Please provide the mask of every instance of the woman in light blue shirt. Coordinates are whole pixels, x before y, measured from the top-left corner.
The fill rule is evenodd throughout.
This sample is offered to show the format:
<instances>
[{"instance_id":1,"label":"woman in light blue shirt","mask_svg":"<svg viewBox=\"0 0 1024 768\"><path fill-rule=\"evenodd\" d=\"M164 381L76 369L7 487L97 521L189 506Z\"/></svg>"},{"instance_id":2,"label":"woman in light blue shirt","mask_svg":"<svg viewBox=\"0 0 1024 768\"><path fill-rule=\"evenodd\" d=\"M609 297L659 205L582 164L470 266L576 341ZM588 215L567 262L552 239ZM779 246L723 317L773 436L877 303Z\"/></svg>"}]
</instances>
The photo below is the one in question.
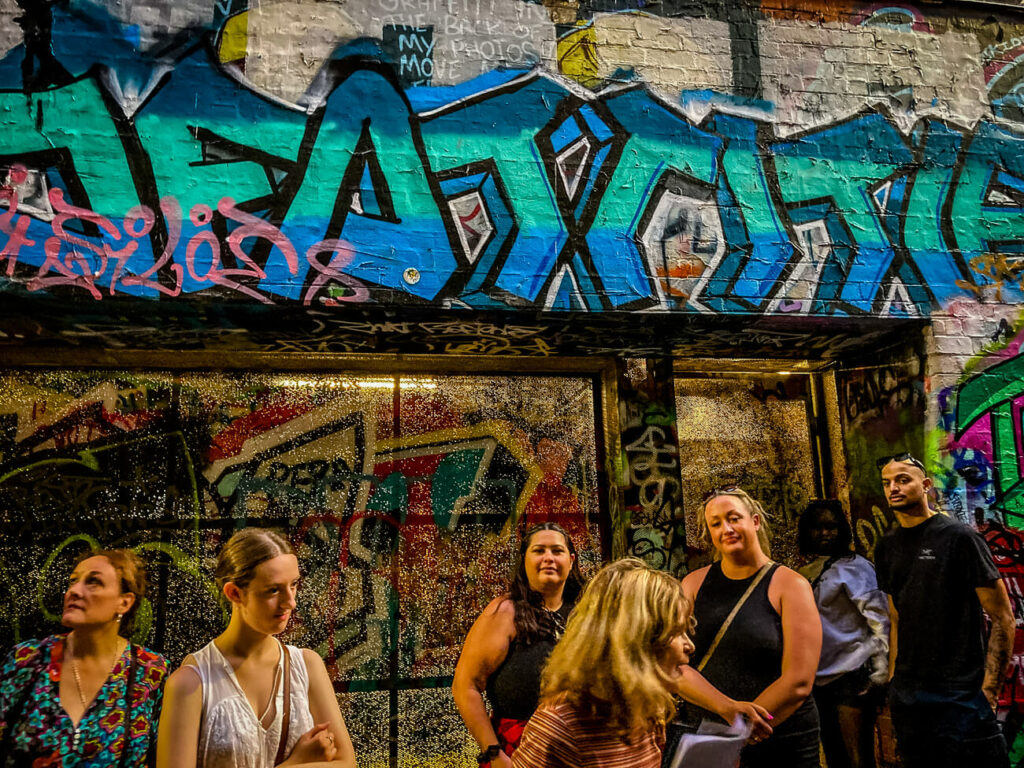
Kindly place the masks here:
<instances>
[{"instance_id":1,"label":"woman in light blue shirt","mask_svg":"<svg viewBox=\"0 0 1024 768\"><path fill-rule=\"evenodd\" d=\"M815 558L799 571L811 581L822 624L823 636L821 656L813 690L821 720L821 738L829 768L875 768L874 728L883 688L888 678L888 650L889 622L887 598L878 588L874 567L870 561L852 551L852 530L840 504L835 500L820 500L809 503L799 520L798 539L801 554Z\"/></svg>"}]
</instances>

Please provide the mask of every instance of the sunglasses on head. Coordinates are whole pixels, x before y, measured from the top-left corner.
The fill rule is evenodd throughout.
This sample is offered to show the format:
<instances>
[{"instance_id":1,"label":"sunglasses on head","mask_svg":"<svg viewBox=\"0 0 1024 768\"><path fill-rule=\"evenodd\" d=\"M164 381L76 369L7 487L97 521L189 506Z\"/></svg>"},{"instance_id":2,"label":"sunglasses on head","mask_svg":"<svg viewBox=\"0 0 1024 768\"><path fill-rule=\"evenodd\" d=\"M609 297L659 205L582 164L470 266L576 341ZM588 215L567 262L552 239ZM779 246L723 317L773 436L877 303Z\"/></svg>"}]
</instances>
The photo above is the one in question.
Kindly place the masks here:
<instances>
[{"instance_id":1,"label":"sunglasses on head","mask_svg":"<svg viewBox=\"0 0 1024 768\"><path fill-rule=\"evenodd\" d=\"M725 486L714 488L707 493L703 498L702 503L705 504L717 496L735 492L741 489L737 485L729 485Z\"/></svg>"},{"instance_id":2,"label":"sunglasses on head","mask_svg":"<svg viewBox=\"0 0 1024 768\"><path fill-rule=\"evenodd\" d=\"M924 464L908 452L903 452L889 456L881 457L876 460L876 465L878 469L882 469L891 462L903 462L908 463L918 468L923 472L926 472Z\"/></svg>"}]
</instances>

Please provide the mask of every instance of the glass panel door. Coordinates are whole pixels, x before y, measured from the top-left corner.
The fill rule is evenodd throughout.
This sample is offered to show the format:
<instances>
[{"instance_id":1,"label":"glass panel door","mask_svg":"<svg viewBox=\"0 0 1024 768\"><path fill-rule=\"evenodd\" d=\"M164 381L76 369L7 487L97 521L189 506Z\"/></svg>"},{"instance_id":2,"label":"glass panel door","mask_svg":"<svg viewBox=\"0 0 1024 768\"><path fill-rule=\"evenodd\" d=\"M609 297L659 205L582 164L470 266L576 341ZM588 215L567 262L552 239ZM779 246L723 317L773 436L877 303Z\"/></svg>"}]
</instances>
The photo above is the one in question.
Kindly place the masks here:
<instances>
[{"instance_id":1,"label":"glass panel door","mask_svg":"<svg viewBox=\"0 0 1024 768\"><path fill-rule=\"evenodd\" d=\"M715 487L739 485L763 505L770 518L772 559L791 565L796 560L796 519L808 500L818 495L819 479L813 437L812 378L806 374L780 374L752 373L676 378L676 401L680 459L688 546L703 549L699 537L701 529L699 516L706 494Z\"/></svg>"}]
</instances>

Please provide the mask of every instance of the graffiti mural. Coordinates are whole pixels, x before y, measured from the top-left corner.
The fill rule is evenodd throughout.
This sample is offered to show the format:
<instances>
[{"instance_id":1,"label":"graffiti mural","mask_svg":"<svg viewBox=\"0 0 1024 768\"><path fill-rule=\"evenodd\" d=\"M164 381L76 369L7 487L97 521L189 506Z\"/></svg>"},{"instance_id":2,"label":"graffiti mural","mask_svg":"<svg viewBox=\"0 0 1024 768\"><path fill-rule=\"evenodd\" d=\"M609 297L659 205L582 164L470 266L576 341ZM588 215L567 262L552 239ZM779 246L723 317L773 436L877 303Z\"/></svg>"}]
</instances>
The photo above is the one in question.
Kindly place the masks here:
<instances>
[{"instance_id":1,"label":"graffiti mural","mask_svg":"<svg viewBox=\"0 0 1024 768\"><path fill-rule=\"evenodd\" d=\"M244 524L284 529L297 549L303 576L296 617L286 633L291 641L322 654L353 719L349 722L364 766L422 765L424 760L468 761L475 753L447 692L462 641L475 615L504 587L521 531L535 522L554 519L571 532L588 572L603 555L597 520L596 457L592 382L584 378L386 377L50 372L4 375L0 384L0 513L5 532L0 551L0 645L51 632L58 617L62 586L73 558L91 544L133 547L152 564L155 592L144 606L137 638L166 653L174 663L218 633L227 619L212 578L212 559L224 538ZM433 719L391 717L398 712L434 712Z\"/></svg>"},{"instance_id":2,"label":"graffiti mural","mask_svg":"<svg viewBox=\"0 0 1024 768\"><path fill-rule=\"evenodd\" d=\"M956 393L956 440L949 445L955 463L954 470L968 481L973 493L983 494L982 500L988 508L1000 512L1008 523L1021 524L1024 520L1024 505L1021 496L1021 454L1020 411L1024 394L1021 385L1024 361L1019 352L1007 354L1005 359L972 376L959 387ZM1019 349L1020 340L1016 337L1007 349Z\"/></svg>"},{"instance_id":3,"label":"graffiti mural","mask_svg":"<svg viewBox=\"0 0 1024 768\"><path fill-rule=\"evenodd\" d=\"M1024 388L1021 377L1021 345L1024 340L1020 319L1010 321L1004 316L997 323L993 317L985 318L996 330L977 354L965 360L959 382L936 393L940 420L930 440L942 461L934 477L942 506L976 527L986 539L1011 597L1017 628L1012 663L999 705L1007 721L1006 730L1013 738L1014 761L1024 759L1024 651L1024 532L1024 515L1018 489L1021 478L1022 456L1019 421Z\"/></svg>"},{"instance_id":4,"label":"graffiti mural","mask_svg":"<svg viewBox=\"0 0 1024 768\"><path fill-rule=\"evenodd\" d=\"M389 25L381 45L399 61L336 52L295 105L261 93L222 60L223 36L196 41L154 64L135 52L114 50L101 62L82 49L85 25L103 22L101 9L85 17L52 6L54 46L47 69L19 66L27 51L19 45L0 63L4 135L0 145L0 268L6 289L100 301L116 296L170 299L206 298L317 307L384 302L472 308L703 313L921 316L957 295L1020 294L1020 278L1009 257L1024 241L1024 135L1012 123L962 114L963 124L926 115L910 122L883 104L794 133L776 125L777 104L731 98L684 83L682 102L665 99L660 86L638 82L593 93L546 69L494 70L453 86L428 86L425 74L440 62L431 25Z\"/></svg>"},{"instance_id":5,"label":"graffiti mural","mask_svg":"<svg viewBox=\"0 0 1024 768\"><path fill-rule=\"evenodd\" d=\"M925 396L924 363L921 355L905 353L905 359L893 359L879 364L859 366L853 365L847 370L840 369L836 375L842 425L850 476L848 500L856 550L867 557L872 556L877 542L896 523L882 488L876 460L905 450L916 456L925 456ZM920 338L909 337L905 343L912 348L920 345Z\"/></svg>"},{"instance_id":6,"label":"graffiti mural","mask_svg":"<svg viewBox=\"0 0 1024 768\"><path fill-rule=\"evenodd\" d=\"M628 475L623 484L625 520L615 525L616 530L624 529L626 536L625 553L644 559L653 566L682 576L686 572L685 524L671 369L668 361L630 359L625 362L619 380L619 421L622 463Z\"/></svg>"},{"instance_id":7,"label":"graffiti mural","mask_svg":"<svg viewBox=\"0 0 1024 768\"><path fill-rule=\"evenodd\" d=\"M1008 592L1017 622L1017 628L1010 668L1007 674L1007 681L999 701L999 708L1006 716L1005 732L1017 735L1012 744L1011 754L1015 765L1024 755L1024 732L1021 728L1024 723L1024 623L1021 618L1024 614L1024 534L1021 530L1007 527L993 520L978 521L978 527L991 550Z\"/></svg>"}]
</instances>

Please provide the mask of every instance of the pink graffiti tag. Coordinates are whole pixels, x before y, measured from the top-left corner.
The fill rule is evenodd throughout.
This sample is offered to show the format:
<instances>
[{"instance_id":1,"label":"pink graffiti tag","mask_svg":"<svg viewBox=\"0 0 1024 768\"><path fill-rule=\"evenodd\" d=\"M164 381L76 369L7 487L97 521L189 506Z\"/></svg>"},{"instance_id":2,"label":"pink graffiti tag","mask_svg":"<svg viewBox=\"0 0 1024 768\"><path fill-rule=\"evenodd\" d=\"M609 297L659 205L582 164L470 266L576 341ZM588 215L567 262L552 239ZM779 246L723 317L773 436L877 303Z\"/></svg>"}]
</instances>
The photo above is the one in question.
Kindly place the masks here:
<instances>
[{"instance_id":1,"label":"pink graffiti tag","mask_svg":"<svg viewBox=\"0 0 1024 768\"><path fill-rule=\"evenodd\" d=\"M0 231L9 237L0 255L0 261L7 258L6 273L9 278L13 275L20 251L23 246L35 246L36 242L26 236L32 220L29 216L17 217L18 199L17 192L10 187L0 188L0 200L7 200L7 211L0 215Z\"/></svg>"},{"instance_id":2,"label":"pink graffiti tag","mask_svg":"<svg viewBox=\"0 0 1024 768\"><path fill-rule=\"evenodd\" d=\"M184 269L180 264L172 263L168 268L175 278L175 286L169 287L151 278L171 260L180 239L182 220L182 210L177 200L171 197L163 197L160 202L161 211L167 224L167 242L161 255L148 270L139 275L126 275L121 282L126 286L138 286L150 288L173 297L178 296L181 292L184 276ZM124 227L129 236L140 239L150 234L155 222L155 216L149 207L142 205L130 209L124 220ZM120 262L111 281L110 290L113 295L124 262ZM135 229L140 222L143 228Z\"/></svg>"},{"instance_id":3,"label":"pink graffiti tag","mask_svg":"<svg viewBox=\"0 0 1024 768\"><path fill-rule=\"evenodd\" d=\"M318 292L329 283L333 281L344 285L352 290L352 294L341 297L331 297L324 299L324 305L333 306L339 302L364 302L370 297L366 287L357 279L339 270L351 263L354 253L352 248L345 240L327 239L311 246L306 254L307 262L318 274L311 282L305 294L303 304L308 307ZM331 252L331 256L326 266L319 261L320 253Z\"/></svg>"},{"instance_id":4,"label":"pink graffiti tag","mask_svg":"<svg viewBox=\"0 0 1024 768\"><path fill-rule=\"evenodd\" d=\"M106 244L100 245L66 230L65 224L75 220L92 223L114 240L122 240L122 234L107 217L84 208L80 208L65 202L63 189L55 188L49 191L49 201L56 213L51 225L54 235L45 240L44 249L46 257L37 274L28 284L29 290L41 290L54 285L72 285L84 288L98 301L103 296L94 283L105 272L109 255L122 256L124 251L112 251ZM94 270L88 259L83 255L83 251L99 256L99 266ZM51 270L57 272L57 276L47 277ZM66 245L67 249L63 259L59 258ZM132 249L130 244L128 249L129 253ZM76 266L81 272L75 272Z\"/></svg>"},{"instance_id":5,"label":"pink graffiti tag","mask_svg":"<svg viewBox=\"0 0 1024 768\"><path fill-rule=\"evenodd\" d=\"M56 214L51 224L53 235L44 242L45 260L27 286L30 291L44 290L54 285L69 285L84 288L98 301L104 297L96 283L109 271L108 295L114 296L121 287L142 287L176 298L182 291L186 272L195 282L219 285L267 304L275 303L269 294L245 283L265 280L268 274L243 246L246 240L266 241L280 252L292 277L299 274L299 255L289 238L277 227L240 208L230 196L218 201L216 212L236 225L223 241L238 266L230 267L222 264L222 241L212 229L214 210L206 204L195 204L189 212L189 220L198 230L186 243L184 265L173 260L182 238L183 212L175 197L163 197L159 209L167 228L167 238L160 254L146 270L137 275L127 272L128 261L138 252L141 240L151 236L158 219L150 206L137 205L128 210L119 229L107 216L65 202L63 189L50 189L48 198ZM339 283L348 289L346 295L323 299L326 306L369 300L369 291L360 280L341 271L353 259L353 250L347 242L333 238L317 242L307 250L306 260L313 273L303 300L307 307L329 283ZM18 211L18 192L10 186L0 186L0 206L7 202L7 210L0 212L0 232L8 236L0 255L0 261L7 259L6 274L13 277L22 247L37 245L27 234L34 218ZM90 223L101 231L101 243L81 235L66 226L72 221ZM204 246L210 250L207 259L199 256ZM323 253L331 254L325 264L320 257ZM169 274L173 281L169 286L166 281Z\"/></svg>"}]
</instances>

